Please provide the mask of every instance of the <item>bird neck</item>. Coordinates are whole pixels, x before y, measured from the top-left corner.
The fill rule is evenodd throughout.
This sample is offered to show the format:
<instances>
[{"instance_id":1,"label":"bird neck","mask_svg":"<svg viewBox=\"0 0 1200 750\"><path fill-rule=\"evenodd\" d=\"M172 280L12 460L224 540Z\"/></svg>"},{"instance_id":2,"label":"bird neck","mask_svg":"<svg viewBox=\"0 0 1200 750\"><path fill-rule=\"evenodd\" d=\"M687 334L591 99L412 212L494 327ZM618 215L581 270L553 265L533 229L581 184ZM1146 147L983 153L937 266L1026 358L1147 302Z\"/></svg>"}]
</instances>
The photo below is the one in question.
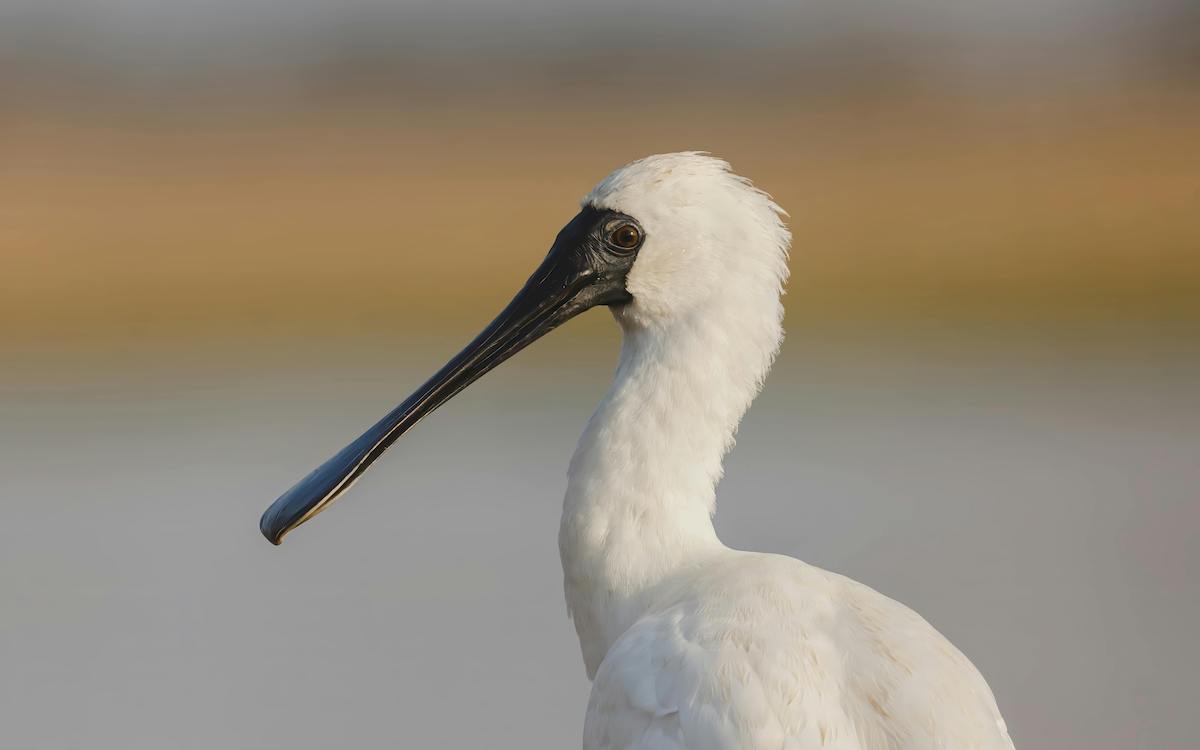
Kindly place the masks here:
<instances>
[{"instance_id":1,"label":"bird neck","mask_svg":"<svg viewBox=\"0 0 1200 750\"><path fill-rule=\"evenodd\" d=\"M559 537L568 607L579 635L589 676L593 674L613 641L646 611L657 588L670 578L724 550L712 526L716 485L740 420L758 390L781 339L778 310L766 311L774 325L749 327L744 314L708 308L704 312L663 326L646 327L621 320L624 332L620 361L614 382L585 429L571 463ZM737 330L739 322L750 330Z\"/></svg>"}]
</instances>

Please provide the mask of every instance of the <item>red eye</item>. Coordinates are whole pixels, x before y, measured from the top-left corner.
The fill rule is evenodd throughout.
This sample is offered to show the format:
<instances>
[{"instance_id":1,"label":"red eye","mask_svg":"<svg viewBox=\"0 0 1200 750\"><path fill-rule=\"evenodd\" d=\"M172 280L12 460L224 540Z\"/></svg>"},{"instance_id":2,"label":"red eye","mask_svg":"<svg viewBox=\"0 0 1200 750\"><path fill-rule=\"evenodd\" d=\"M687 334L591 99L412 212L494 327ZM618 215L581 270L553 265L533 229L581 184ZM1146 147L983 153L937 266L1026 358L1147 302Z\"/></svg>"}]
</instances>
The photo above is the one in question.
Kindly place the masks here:
<instances>
[{"instance_id":1,"label":"red eye","mask_svg":"<svg viewBox=\"0 0 1200 750\"><path fill-rule=\"evenodd\" d=\"M614 228L609 235L609 243L616 248L623 250L631 250L636 248L640 244L642 237L640 230L636 225L629 223L622 223Z\"/></svg>"}]
</instances>

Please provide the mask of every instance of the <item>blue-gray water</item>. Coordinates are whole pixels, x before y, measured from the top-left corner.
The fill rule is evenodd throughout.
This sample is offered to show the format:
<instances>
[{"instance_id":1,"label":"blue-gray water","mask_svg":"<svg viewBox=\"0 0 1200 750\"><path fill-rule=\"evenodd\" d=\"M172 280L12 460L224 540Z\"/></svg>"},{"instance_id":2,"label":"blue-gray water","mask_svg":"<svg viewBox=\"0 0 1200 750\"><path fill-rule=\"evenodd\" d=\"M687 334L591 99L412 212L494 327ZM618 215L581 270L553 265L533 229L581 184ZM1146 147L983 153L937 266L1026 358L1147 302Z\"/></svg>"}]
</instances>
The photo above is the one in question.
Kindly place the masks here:
<instances>
[{"instance_id":1,"label":"blue-gray water","mask_svg":"<svg viewBox=\"0 0 1200 750\"><path fill-rule=\"evenodd\" d=\"M90 372L24 367L0 384L0 746L13 748L87 748L577 747L588 687L562 600L555 534L565 467L578 432L603 388L615 354L607 343L592 349L551 338L465 392L394 448L347 498L275 549L257 535L257 516L278 493L395 403L451 353L452 345L369 352L320 343L288 357L180 355L172 365L105 366ZM743 427L720 491L718 531L733 546L785 552L850 575L914 607L967 653L990 681L1019 748L1180 748L1194 746L1200 563L1200 358L1171 346L1055 348L894 342L888 345L834 346L794 338Z\"/></svg>"}]
</instances>

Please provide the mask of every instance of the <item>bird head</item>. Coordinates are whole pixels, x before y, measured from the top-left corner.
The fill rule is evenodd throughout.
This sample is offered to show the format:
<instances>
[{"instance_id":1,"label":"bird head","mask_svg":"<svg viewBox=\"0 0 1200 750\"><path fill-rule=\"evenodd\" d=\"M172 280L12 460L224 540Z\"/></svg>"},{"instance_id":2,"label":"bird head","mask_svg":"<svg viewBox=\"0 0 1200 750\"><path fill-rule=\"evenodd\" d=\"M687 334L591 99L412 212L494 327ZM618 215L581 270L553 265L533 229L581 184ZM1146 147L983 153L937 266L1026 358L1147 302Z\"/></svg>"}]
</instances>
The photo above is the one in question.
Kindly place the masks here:
<instances>
[{"instance_id":1,"label":"bird head","mask_svg":"<svg viewBox=\"0 0 1200 750\"><path fill-rule=\"evenodd\" d=\"M649 156L621 167L605 178L582 200L584 208L617 212L635 220L643 235L636 259L628 272L625 285L630 301L613 309L619 322L626 327L666 327L713 307L778 308L780 292L788 274L787 251L791 236L781 220L783 212L767 195L733 172L725 161L696 151Z\"/></svg>"},{"instance_id":2,"label":"bird head","mask_svg":"<svg viewBox=\"0 0 1200 750\"><path fill-rule=\"evenodd\" d=\"M262 516L259 528L271 543L279 544L287 533L317 514L346 491L389 446L422 418L521 349L573 317L595 306L609 306L624 329L652 329L669 335L674 325L705 325L698 311L717 311L706 319L742 322L753 348L769 360L779 342L782 310L778 297L787 274L786 253L789 236L780 219L781 211L768 196L731 172L726 162L694 151L648 157L628 164L609 175L584 198L581 211L559 232L545 259L505 309L481 334L398 407L277 499Z\"/></svg>"}]
</instances>

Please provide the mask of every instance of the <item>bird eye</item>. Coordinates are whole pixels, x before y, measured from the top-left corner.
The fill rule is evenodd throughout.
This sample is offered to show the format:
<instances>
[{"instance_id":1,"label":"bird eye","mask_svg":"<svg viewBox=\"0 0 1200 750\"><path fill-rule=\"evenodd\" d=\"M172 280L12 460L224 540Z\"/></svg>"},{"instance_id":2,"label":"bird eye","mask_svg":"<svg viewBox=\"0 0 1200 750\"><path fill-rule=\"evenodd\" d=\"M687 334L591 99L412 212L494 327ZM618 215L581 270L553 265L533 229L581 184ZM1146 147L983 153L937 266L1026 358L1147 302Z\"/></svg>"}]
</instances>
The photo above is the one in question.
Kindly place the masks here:
<instances>
[{"instance_id":1,"label":"bird eye","mask_svg":"<svg viewBox=\"0 0 1200 750\"><path fill-rule=\"evenodd\" d=\"M627 251L637 248L642 239L641 231L637 226L631 223L625 222L618 225L611 230L609 234L608 241L615 249Z\"/></svg>"}]
</instances>

